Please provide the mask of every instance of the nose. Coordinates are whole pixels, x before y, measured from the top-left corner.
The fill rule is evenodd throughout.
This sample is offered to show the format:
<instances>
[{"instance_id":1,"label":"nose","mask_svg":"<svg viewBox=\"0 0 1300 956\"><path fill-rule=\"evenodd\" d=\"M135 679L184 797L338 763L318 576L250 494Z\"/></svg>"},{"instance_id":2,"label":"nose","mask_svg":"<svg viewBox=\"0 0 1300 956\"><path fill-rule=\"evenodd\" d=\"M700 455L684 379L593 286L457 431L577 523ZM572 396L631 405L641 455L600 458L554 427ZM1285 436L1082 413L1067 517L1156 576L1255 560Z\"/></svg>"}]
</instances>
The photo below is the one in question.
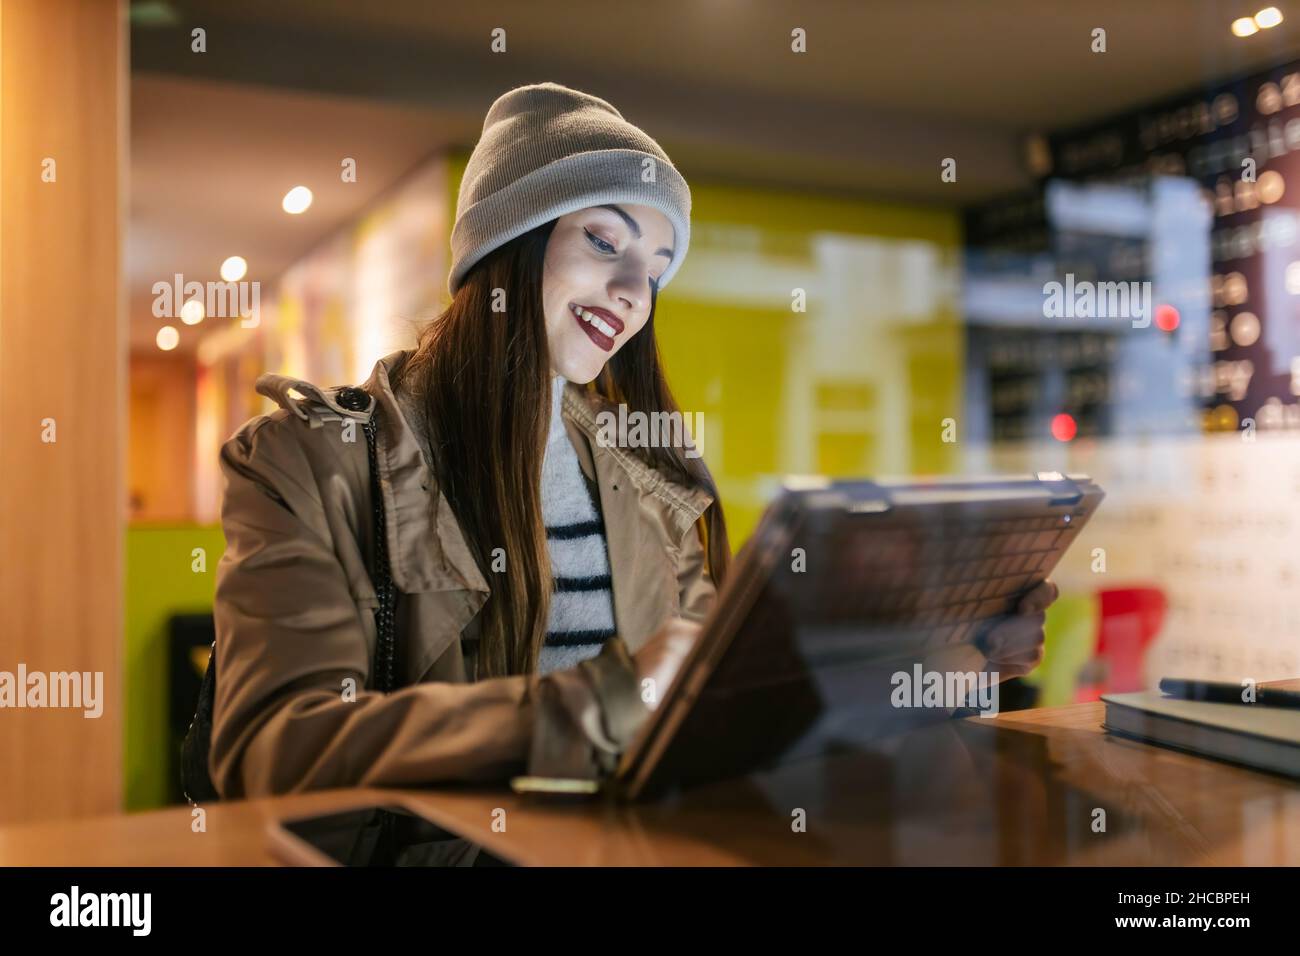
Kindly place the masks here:
<instances>
[{"instance_id":1,"label":"nose","mask_svg":"<svg viewBox=\"0 0 1300 956\"><path fill-rule=\"evenodd\" d=\"M610 293L613 298L622 300L632 312L642 312L648 305L650 289L648 276L634 269L625 269L620 271L611 284Z\"/></svg>"}]
</instances>

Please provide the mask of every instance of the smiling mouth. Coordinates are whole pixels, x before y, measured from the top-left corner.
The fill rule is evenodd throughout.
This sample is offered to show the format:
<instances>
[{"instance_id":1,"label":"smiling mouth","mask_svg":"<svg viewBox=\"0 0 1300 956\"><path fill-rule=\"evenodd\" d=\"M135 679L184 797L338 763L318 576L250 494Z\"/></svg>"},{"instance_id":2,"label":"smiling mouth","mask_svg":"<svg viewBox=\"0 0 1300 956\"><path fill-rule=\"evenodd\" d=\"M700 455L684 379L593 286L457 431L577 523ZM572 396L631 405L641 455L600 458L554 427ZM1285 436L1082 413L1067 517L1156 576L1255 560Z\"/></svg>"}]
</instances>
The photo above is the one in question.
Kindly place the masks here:
<instances>
[{"instance_id":1,"label":"smiling mouth","mask_svg":"<svg viewBox=\"0 0 1300 956\"><path fill-rule=\"evenodd\" d=\"M616 336L624 330L623 322L605 310L593 311L573 303L570 308L578 324L593 342L604 351L611 351L614 345Z\"/></svg>"}]
</instances>

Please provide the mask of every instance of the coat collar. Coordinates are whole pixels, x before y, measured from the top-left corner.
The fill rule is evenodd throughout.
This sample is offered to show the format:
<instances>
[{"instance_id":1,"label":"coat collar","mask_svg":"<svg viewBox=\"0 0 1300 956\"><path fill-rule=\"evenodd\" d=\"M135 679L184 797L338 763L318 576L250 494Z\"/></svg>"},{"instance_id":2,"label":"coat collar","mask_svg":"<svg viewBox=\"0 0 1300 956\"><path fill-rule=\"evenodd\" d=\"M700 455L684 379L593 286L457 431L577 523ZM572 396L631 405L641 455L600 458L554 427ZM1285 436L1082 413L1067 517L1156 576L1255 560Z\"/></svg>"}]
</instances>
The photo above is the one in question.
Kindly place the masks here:
<instances>
[{"instance_id":1,"label":"coat collar","mask_svg":"<svg viewBox=\"0 0 1300 956\"><path fill-rule=\"evenodd\" d=\"M679 538L694 524L713 501L713 496L702 488L689 487L671 479L627 450L613 445L605 447L600 440L599 416L602 412L617 415L617 406L594 391L570 382L565 387L562 403L562 414L582 466L590 478L600 481L595 458L607 455L617 466L619 471L641 492L663 503L670 515Z\"/></svg>"},{"instance_id":2,"label":"coat collar","mask_svg":"<svg viewBox=\"0 0 1300 956\"><path fill-rule=\"evenodd\" d=\"M391 575L396 586L404 592L466 590L487 593L491 592L469 548L445 496L437 489L416 435L407 422L392 389L390 376L411 353L399 350L378 361L363 388L378 400L383 412L376 444L376 457L386 515L385 525Z\"/></svg>"},{"instance_id":3,"label":"coat collar","mask_svg":"<svg viewBox=\"0 0 1300 956\"><path fill-rule=\"evenodd\" d=\"M615 413L616 406L593 391L569 382L562 399L562 417L581 466L597 485L613 588L613 605L616 629L633 653L641 647L666 615L674 612L668 595L657 585L676 563L679 548L713 498L707 491L687 487L670 479L627 450L613 445L605 446L600 439L600 412Z\"/></svg>"},{"instance_id":4,"label":"coat collar","mask_svg":"<svg viewBox=\"0 0 1300 956\"><path fill-rule=\"evenodd\" d=\"M404 592L454 590L490 591L443 493L434 480L416 436L402 412L391 385L391 376L412 353L402 349L379 360L363 388L377 399L384 411L376 453L386 512L386 533L393 582ZM614 446L606 447L598 440L598 413L618 408L595 392L567 382L562 401L562 416L584 472L598 484L605 515L613 571L631 561L620 554L621 542L634 540L624 534L623 521L636 519L634 512L607 513L630 498L620 492L620 485L628 484L663 511L680 541L714 499L706 490L688 487L669 478L628 451Z\"/></svg>"}]
</instances>

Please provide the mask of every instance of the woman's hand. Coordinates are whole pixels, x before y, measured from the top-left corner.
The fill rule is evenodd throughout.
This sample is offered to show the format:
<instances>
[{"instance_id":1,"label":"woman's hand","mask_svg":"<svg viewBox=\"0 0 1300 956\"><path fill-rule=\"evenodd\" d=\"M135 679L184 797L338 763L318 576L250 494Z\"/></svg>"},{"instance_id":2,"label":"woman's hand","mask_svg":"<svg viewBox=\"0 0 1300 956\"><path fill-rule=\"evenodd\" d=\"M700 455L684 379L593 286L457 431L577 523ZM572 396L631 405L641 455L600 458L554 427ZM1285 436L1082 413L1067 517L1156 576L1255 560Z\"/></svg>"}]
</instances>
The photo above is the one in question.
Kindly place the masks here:
<instances>
[{"instance_id":1,"label":"woman's hand","mask_svg":"<svg viewBox=\"0 0 1300 956\"><path fill-rule=\"evenodd\" d=\"M1039 665L1043 654L1045 611L1059 596L1059 590L1052 581L1046 580L1022 597L1015 614L997 623L981 640L980 646L988 660L986 671L998 673L1000 680L1023 676Z\"/></svg>"},{"instance_id":2,"label":"woman's hand","mask_svg":"<svg viewBox=\"0 0 1300 956\"><path fill-rule=\"evenodd\" d=\"M657 633L646 642L633 656L642 698L651 710L655 710L702 633L700 625L682 618L673 617L667 620Z\"/></svg>"}]
</instances>

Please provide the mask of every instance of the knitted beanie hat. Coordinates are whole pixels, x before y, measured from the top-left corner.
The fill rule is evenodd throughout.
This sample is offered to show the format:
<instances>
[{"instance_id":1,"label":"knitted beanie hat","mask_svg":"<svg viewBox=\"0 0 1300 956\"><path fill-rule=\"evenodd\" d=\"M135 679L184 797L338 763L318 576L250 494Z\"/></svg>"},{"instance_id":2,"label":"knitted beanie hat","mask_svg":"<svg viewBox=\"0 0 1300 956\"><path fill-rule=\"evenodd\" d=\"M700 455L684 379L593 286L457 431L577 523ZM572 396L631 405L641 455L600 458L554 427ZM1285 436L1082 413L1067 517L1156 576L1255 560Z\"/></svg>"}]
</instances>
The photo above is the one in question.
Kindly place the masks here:
<instances>
[{"instance_id":1,"label":"knitted beanie hat","mask_svg":"<svg viewBox=\"0 0 1300 956\"><path fill-rule=\"evenodd\" d=\"M555 83L547 82L515 88L497 98L487 113L480 138L469 159L459 189L456 218L451 235L452 261L448 290L454 295L468 271L493 250L547 221L590 206L621 202L647 205L662 211L671 223L675 234L674 256L657 283L660 289L666 287L685 257L689 242L691 197L687 183L658 144L605 100Z\"/></svg>"}]
</instances>

